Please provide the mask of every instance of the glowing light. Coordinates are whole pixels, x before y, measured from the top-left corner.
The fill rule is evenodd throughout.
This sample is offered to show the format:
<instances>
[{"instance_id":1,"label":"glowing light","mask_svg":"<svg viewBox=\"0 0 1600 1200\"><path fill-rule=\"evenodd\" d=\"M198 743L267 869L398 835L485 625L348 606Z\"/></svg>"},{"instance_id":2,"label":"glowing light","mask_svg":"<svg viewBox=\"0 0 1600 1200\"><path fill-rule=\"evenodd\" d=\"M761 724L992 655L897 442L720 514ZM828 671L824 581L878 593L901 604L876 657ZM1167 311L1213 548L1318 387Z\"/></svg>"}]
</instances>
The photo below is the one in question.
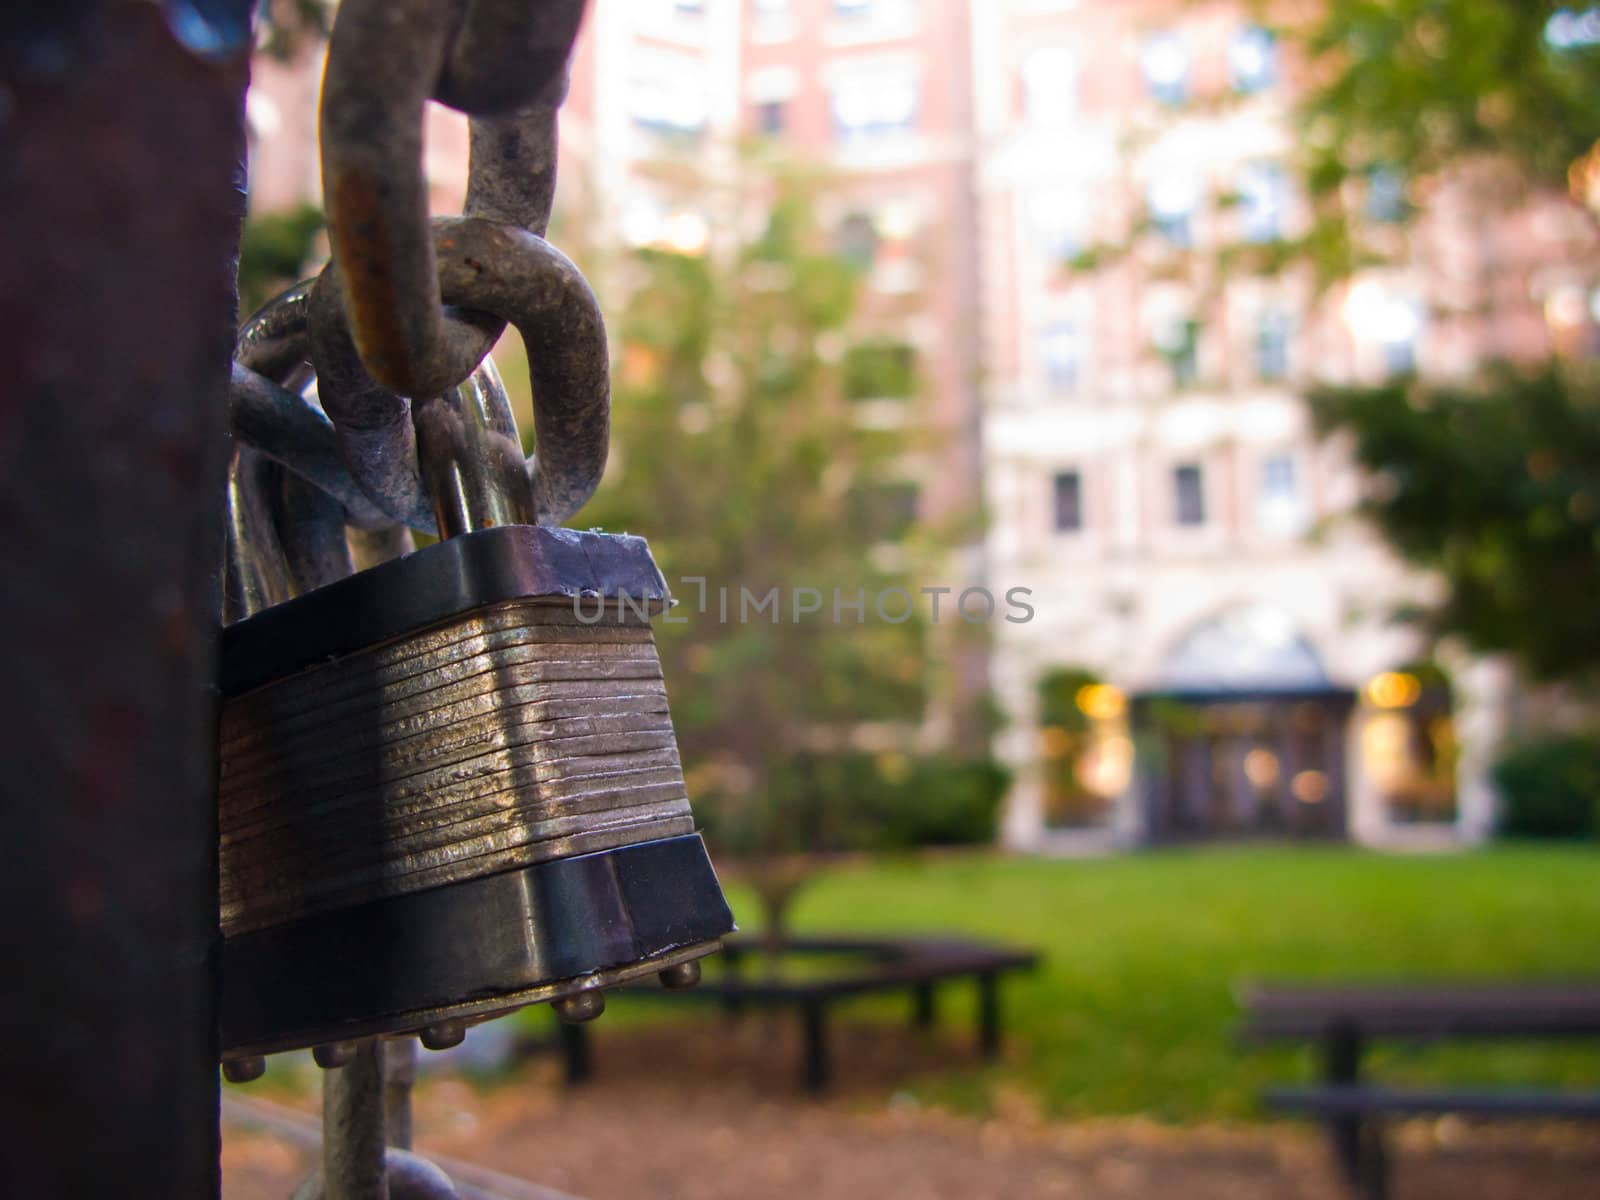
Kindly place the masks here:
<instances>
[{"instance_id":1,"label":"glowing light","mask_svg":"<svg viewBox=\"0 0 1600 1200\"><path fill-rule=\"evenodd\" d=\"M1280 776L1280 765L1277 756L1265 748L1255 748L1245 755L1242 770L1252 786L1260 790L1268 789L1277 782Z\"/></svg>"},{"instance_id":2,"label":"glowing light","mask_svg":"<svg viewBox=\"0 0 1600 1200\"><path fill-rule=\"evenodd\" d=\"M664 240L669 247L679 253L687 255L697 255L705 249L709 239L709 226L704 218L694 212L679 212L671 216L666 223Z\"/></svg>"},{"instance_id":3,"label":"glowing light","mask_svg":"<svg viewBox=\"0 0 1600 1200\"><path fill-rule=\"evenodd\" d=\"M1330 788L1328 777L1323 772L1315 770L1304 770L1294 776L1290 785L1291 792L1299 802L1309 805L1321 803L1327 798Z\"/></svg>"},{"instance_id":4,"label":"glowing light","mask_svg":"<svg viewBox=\"0 0 1600 1200\"><path fill-rule=\"evenodd\" d=\"M1075 702L1080 711L1093 720L1115 720L1123 715L1126 705L1124 694L1116 687L1106 684L1091 684L1081 687L1075 694Z\"/></svg>"},{"instance_id":5,"label":"glowing light","mask_svg":"<svg viewBox=\"0 0 1600 1200\"><path fill-rule=\"evenodd\" d=\"M1421 694L1421 682L1413 675L1397 672L1385 672L1376 676L1367 684L1366 693L1368 700L1377 707L1387 709L1406 708L1416 703Z\"/></svg>"},{"instance_id":6,"label":"glowing light","mask_svg":"<svg viewBox=\"0 0 1600 1200\"><path fill-rule=\"evenodd\" d=\"M1575 328L1583 323L1587 315L1584 295L1581 290L1575 287L1562 287L1554 290L1545 300L1544 308L1546 321L1552 326L1566 328Z\"/></svg>"},{"instance_id":7,"label":"glowing light","mask_svg":"<svg viewBox=\"0 0 1600 1200\"><path fill-rule=\"evenodd\" d=\"M1112 797L1121 793L1126 787L1131 776L1134 749L1131 739L1121 734L1098 739L1081 758L1076 767L1077 778L1086 789L1102 797Z\"/></svg>"}]
</instances>

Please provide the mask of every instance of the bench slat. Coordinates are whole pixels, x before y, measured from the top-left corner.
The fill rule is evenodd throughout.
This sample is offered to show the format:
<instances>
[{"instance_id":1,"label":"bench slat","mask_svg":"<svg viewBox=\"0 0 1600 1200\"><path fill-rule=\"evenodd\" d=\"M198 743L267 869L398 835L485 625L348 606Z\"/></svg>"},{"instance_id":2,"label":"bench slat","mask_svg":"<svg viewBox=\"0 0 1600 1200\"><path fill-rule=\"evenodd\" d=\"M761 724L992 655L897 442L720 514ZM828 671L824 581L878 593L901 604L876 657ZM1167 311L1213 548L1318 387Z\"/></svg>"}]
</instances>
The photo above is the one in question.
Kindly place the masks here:
<instances>
[{"instance_id":1,"label":"bench slat","mask_svg":"<svg viewBox=\"0 0 1600 1200\"><path fill-rule=\"evenodd\" d=\"M1313 1038L1343 1024L1369 1037L1497 1037L1600 1036L1600 984L1579 983L1514 985L1498 984L1313 986L1258 985L1243 990L1240 998L1247 1015L1240 1033L1249 1040Z\"/></svg>"},{"instance_id":2,"label":"bench slat","mask_svg":"<svg viewBox=\"0 0 1600 1200\"><path fill-rule=\"evenodd\" d=\"M1363 1085L1324 1085L1270 1088L1264 1095L1265 1104L1271 1110L1327 1117L1374 1115L1435 1115L1452 1114L1526 1118L1600 1119L1600 1092L1585 1092L1523 1089L1457 1089L1433 1088L1413 1089Z\"/></svg>"}]
</instances>

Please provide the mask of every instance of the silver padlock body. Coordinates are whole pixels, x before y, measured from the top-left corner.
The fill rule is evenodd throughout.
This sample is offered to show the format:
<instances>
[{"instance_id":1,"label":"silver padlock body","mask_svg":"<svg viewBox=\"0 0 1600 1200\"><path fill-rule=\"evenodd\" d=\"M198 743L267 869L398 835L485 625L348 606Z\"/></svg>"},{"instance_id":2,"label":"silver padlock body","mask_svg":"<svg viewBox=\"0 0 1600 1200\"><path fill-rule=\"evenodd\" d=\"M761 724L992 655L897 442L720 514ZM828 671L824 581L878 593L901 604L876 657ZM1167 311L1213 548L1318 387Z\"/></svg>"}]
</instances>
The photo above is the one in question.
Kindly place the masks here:
<instances>
[{"instance_id":1,"label":"silver padlock body","mask_svg":"<svg viewBox=\"0 0 1600 1200\"><path fill-rule=\"evenodd\" d=\"M482 1015L601 983L618 982L709 951L733 925L693 825L648 614L664 609L667 591L640 538L511 525L454 538L262 612L225 631L219 805L221 922L224 936L224 1048L257 1052ZM283 970L314 1000L260 1002L267 976Z\"/></svg>"}]
</instances>

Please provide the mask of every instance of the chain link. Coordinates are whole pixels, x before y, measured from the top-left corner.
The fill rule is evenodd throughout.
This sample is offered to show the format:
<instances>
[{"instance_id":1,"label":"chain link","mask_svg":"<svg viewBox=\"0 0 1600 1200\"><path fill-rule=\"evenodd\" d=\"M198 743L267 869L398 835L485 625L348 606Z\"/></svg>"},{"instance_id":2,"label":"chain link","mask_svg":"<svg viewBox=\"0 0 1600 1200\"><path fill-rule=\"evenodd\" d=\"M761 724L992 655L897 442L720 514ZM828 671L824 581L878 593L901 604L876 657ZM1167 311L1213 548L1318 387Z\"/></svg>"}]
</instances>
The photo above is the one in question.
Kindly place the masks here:
<instances>
[{"instance_id":1,"label":"chain link","mask_svg":"<svg viewBox=\"0 0 1600 1200\"><path fill-rule=\"evenodd\" d=\"M237 456L232 488L256 529L272 513L278 542L253 556L263 562L281 550L282 568L298 591L349 570L332 534L347 525L374 533L396 524L446 536L510 519L555 524L575 513L599 485L609 438L608 350L598 305L577 267L544 241L556 182L556 113L566 94L568 60L583 12L584 0L343 0L330 43L319 120L331 260L321 273L266 305L242 330L229 399L232 432L253 454ZM429 220L422 162L422 120L430 98L465 112L471 121L465 217ZM538 455L524 461L508 402L487 356L508 321L517 326L529 353ZM303 398L314 372L318 404Z\"/></svg>"}]
</instances>

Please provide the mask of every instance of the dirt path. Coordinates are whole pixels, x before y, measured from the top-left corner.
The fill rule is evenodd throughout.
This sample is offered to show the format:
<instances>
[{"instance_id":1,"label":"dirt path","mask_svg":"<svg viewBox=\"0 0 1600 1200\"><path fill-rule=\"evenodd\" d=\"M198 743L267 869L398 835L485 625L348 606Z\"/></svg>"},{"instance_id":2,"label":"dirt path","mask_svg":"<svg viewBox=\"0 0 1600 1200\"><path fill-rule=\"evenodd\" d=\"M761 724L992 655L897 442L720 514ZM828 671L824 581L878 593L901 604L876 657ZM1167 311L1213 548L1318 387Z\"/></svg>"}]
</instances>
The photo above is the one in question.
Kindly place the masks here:
<instances>
[{"instance_id":1,"label":"dirt path","mask_svg":"<svg viewBox=\"0 0 1600 1200\"><path fill-rule=\"evenodd\" d=\"M1020 1103L1003 1117L982 1121L918 1108L896 1096L882 1074L928 1052L926 1043L881 1027L841 1028L840 1056L848 1065L841 1090L823 1102L796 1096L791 1073L796 1049L783 1026L753 1022L732 1039L709 1026L694 1033L613 1030L596 1039L597 1078L576 1092L561 1088L553 1061L535 1060L493 1087L477 1088L453 1076L430 1079L419 1088L415 1110L420 1150L474 1162L592 1200L753 1200L757 1198L956 1200L1071 1197L1075 1200L1279 1200L1343 1200L1316 1131L1294 1126L1179 1131L1136 1120L1069 1123L1039 1121ZM1600 1174L1600 1138L1588 1131L1559 1127L1478 1129L1447 1122L1408 1126L1398 1140L1398 1200L1592 1200ZM311 1154L273 1138L225 1129L225 1190L228 1200L282 1198L310 1165Z\"/></svg>"}]
</instances>

